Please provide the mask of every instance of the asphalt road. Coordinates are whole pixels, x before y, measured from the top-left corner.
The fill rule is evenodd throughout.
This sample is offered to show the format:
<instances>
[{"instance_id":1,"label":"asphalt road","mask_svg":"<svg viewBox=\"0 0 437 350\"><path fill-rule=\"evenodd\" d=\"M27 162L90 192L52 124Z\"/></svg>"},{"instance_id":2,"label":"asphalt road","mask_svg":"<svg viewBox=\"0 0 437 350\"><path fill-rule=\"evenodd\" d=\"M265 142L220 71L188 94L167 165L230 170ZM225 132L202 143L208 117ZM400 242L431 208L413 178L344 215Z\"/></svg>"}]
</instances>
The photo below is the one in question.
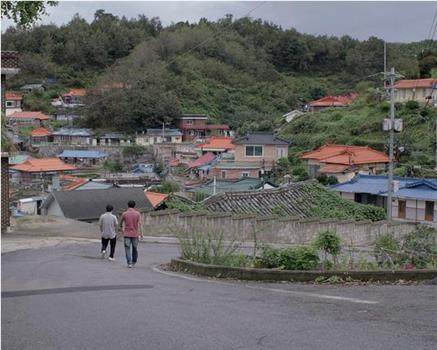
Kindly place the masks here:
<instances>
[{"instance_id":1,"label":"asphalt road","mask_svg":"<svg viewBox=\"0 0 437 350\"><path fill-rule=\"evenodd\" d=\"M10 252L2 255L2 348L6 350L95 349L163 350L268 349L437 349L437 286L321 286L283 283L273 284L207 280L191 276L159 271L156 266L177 255L177 249L174 245L144 244L140 245L140 259L135 269L126 268L121 244L117 247L116 262L111 262L98 257L99 243L89 242L61 243L51 247Z\"/></svg>"}]
</instances>

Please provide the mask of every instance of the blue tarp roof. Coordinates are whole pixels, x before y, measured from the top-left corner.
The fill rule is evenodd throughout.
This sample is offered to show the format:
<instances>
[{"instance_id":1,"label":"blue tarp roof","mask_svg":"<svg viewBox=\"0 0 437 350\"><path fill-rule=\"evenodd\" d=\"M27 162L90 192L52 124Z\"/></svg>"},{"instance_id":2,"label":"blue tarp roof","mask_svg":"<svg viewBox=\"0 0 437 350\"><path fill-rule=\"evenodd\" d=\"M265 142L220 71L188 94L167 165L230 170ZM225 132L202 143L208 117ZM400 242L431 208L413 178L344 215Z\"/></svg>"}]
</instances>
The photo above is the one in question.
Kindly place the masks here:
<instances>
[{"instance_id":1,"label":"blue tarp roof","mask_svg":"<svg viewBox=\"0 0 437 350\"><path fill-rule=\"evenodd\" d=\"M64 150L60 155L59 153L58 157L65 158L102 158L107 157L107 154L103 152L99 151L79 150Z\"/></svg>"},{"instance_id":2,"label":"blue tarp roof","mask_svg":"<svg viewBox=\"0 0 437 350\"><path fill-rule=\"evenodd\" d=\"M424 200L437 200L437 179L403 178L405 177L394 177L394 180L399 182L399 190L393 193L394 198L404 198ZM364 193L385 196L387 196L388 184L388 176L356 175L352 180L331 186L331 190L340 192L355 193Z\"/></svg>"}]
</instances>

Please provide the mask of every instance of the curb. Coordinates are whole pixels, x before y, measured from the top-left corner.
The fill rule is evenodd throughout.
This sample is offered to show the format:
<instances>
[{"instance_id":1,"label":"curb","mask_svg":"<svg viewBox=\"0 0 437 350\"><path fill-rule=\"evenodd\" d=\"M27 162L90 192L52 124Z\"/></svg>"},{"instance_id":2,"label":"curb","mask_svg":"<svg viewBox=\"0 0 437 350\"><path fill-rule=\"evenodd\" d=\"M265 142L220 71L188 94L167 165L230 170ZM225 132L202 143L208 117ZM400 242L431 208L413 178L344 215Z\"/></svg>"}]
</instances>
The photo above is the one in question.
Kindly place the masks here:
<instances>
[{"instance_id":1,"label":"curb","mask_svg":"<svg viewBox=\"0 0 437 350\"><path fill-rule=\"evenodd\" d=\"M256 268L242 268L203 264L175 258L171 260L170 266L177 271L184 271L203 276L219 278L228 278L241 280L262 281L281 281L304 282L312 282L317 278L322 276L328 278L333 276L337 276L343 278L349 278L365 282L370 281L387 281L392 282L400 280L417 281L430 280L437 277L437 270L417 270L369 271L304 271L276 270Z\"/></svg>"}]
</instances>

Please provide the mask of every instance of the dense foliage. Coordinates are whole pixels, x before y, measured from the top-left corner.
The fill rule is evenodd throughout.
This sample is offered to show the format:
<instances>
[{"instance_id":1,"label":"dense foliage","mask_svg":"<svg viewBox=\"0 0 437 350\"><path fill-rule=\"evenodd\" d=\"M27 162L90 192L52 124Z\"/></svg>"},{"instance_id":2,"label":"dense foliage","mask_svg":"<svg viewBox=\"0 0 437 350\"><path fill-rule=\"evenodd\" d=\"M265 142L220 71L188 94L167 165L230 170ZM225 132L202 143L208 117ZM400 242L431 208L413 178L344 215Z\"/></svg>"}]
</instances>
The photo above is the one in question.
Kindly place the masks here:
<instances>
[{"instance_id":1,"label":"dense foliage","mask_svg":"<svg viewBox=\"0 0 437 350\"><path fill-rule=\"evenodd\" d=\"M269 246L264 246L257 262L258 267L273 268L279 268L289 270L316 270L319 266L319 258L315 250L310 247L300 247L281 249L274 248Z\"/></svg>"},{"instance_id":2,"label":"dense foliage","mask_svg":"<svg viewBox=\"0 0 437 350\"><path fill-rule=\"evenodd\" d=\"M241 132L249 130L270 130L277 127L278 118L290 109L302 106L306 101L330 94L339 94L353 89L369 75L382 71L383 41L374 37L361 41L345 36L340 38L302 34L293 29L285 30L271 23L245 18L234 20L231 15L214 22L202 19L196 24L181 22L163 28L158 18L139 17L134 19L120 18L99 9L90 24L76 14L68 24L59 27L52 25L36 26L29 30L9 28L2 34L2 49L19 50L22 59L21 72L11 82L11 87L17 87L24 82L43 81L50 78L55 80L58 88L73 87L90 87L89 107L82 109L87 116L86 126L131 131L157 125L164 121L171 121L182 112L207 113L212 121L229 123L231 127ZM409 78L431 75L435 54L429 50L423 50L430 42L408 44L388 44L388 63Z\"/></svg>"}]
</instances>

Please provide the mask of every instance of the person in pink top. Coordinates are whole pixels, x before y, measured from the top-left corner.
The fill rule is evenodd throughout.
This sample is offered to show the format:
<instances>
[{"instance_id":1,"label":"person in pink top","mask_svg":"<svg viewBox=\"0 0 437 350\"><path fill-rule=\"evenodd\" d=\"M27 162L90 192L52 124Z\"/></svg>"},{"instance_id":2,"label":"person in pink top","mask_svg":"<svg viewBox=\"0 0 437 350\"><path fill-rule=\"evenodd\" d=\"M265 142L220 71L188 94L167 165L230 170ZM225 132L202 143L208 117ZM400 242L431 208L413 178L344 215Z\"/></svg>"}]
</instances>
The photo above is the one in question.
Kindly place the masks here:
<instances>
[{"instance_id":1,"label":"person in pink top","mask_svg":"<svg viewBox=\"0 0 437 350\"><path fill-rule=\"evenodd\" d=\"M140 220L141 216L139 212L134 209L136 204L132 199L128 203L128 209L121 215L120 225L122 229L124 240L125 251L127 263L129 268L132 268L136 263L138 259L138 248L139 237L143 237L142 230ZM132 246L132 252L130 251Z\"/></svg>"}]
</instances>

